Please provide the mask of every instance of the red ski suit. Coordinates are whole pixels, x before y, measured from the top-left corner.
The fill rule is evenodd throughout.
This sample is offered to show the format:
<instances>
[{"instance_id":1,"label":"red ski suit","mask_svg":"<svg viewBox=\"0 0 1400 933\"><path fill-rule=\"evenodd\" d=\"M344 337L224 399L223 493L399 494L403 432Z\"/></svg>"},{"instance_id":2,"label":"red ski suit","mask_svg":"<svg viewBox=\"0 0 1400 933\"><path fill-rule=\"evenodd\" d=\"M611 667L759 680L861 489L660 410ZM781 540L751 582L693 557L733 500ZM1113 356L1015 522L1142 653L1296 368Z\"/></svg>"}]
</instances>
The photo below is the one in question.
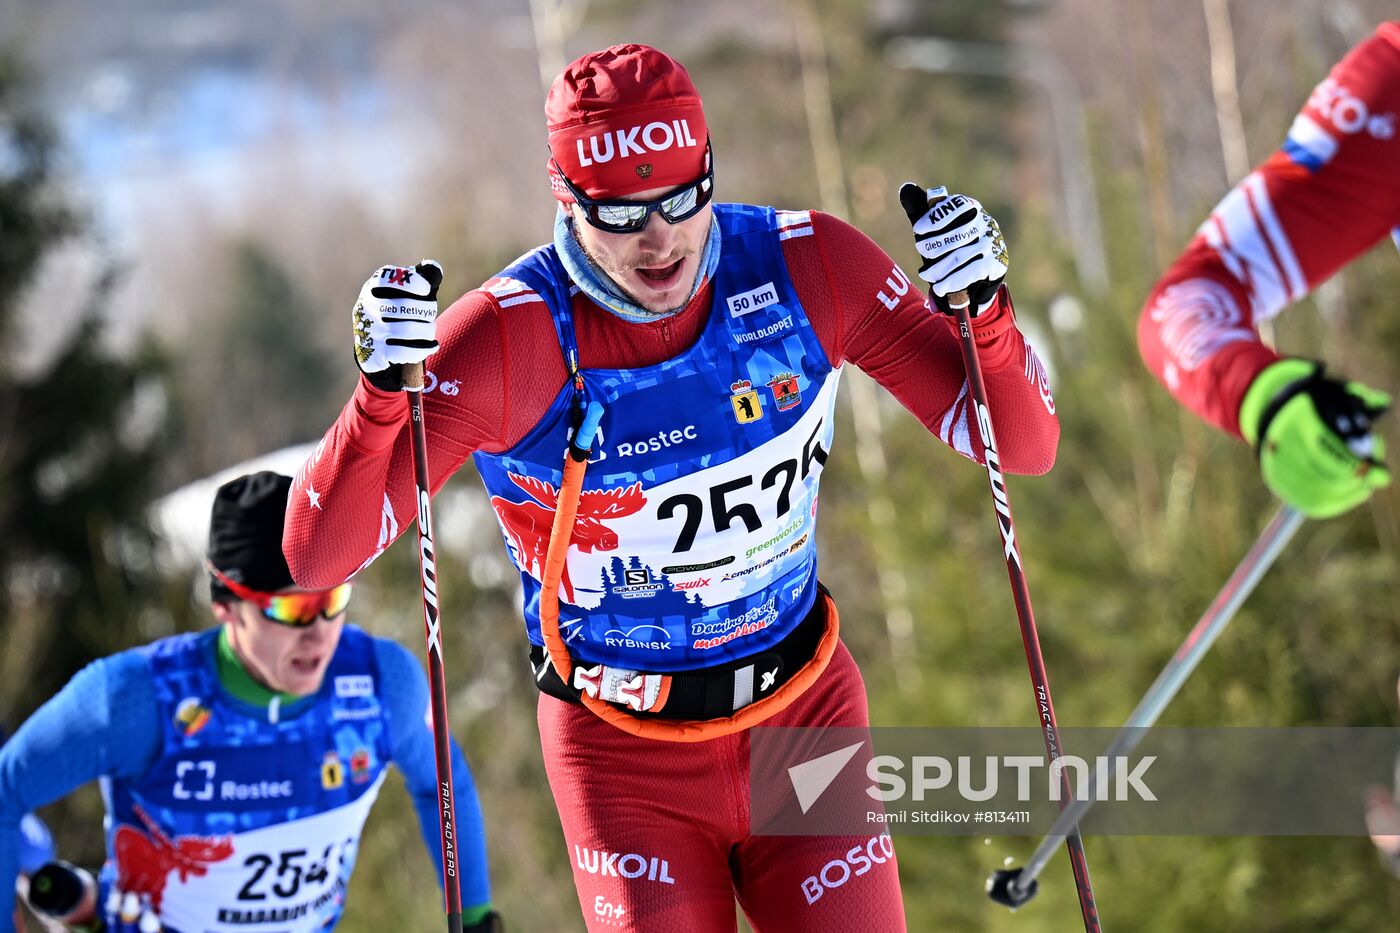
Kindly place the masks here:
<instances>
[{"instance_id":1,"label":"red ski suit","mask_svg":"<svg viewBox=\"0 0 1400 933\"><path fill-rule=\"evenodd\" d=\"M1346 55L1316 89L1294 121L1284 145L1244 179L1215 208L1186 249L1153 288L1139 319L1139 346L1148 367L1183 404L1217 426L1239 436L1239 408L1252 379L1280 356L1261 342L1256 327L1317 286L1400 224L1400 126L1400 22L1388 22Z\"/></svg>"},{"instance_id":2,"label":"red ski suit","mask_svg":"<svg viewBox=\"0 0 1400 933\"><path fill-rule=\"evenodd\" d=\"M759 932L903 930L903 912L892 844L879 832L857 838L753 836L747 821L748 733L684 745L627 735L576 706L542 695L539 710L543 752L589 930L734 930L736 896ZM980 463L983 448L968 418L967 388L957 339L950 319L929 311L921 291L876 244L848 224L813 211L810 234L783 240L783 254L807 317L833 365L852 362L886 388L933 433L954 449ZM492 294L474 289L439 318L440 351L426 362L429 389L423 396L432 482L439 489L474 450L507 451L534 427L566 382L566 368L550 316L541 303L503 309ZM415 512L407 408L400 394L379 392L362 379L349 403L297 477L290 496L284 548L294 577L303 587L329 587L358 572L411 523ZM1059 428L1044 370L1016 328L1006 293L973 323L1005 470L1041 474L1053 464ZM680 314L649 323L629 323L577 294L573 312L583 368L640 367L674 357L697 340L714 296L707 283ZM817 683L767 724L865 726L868 720L863 683L849 654L841 647Z\"/></svg>"}]
</instances>

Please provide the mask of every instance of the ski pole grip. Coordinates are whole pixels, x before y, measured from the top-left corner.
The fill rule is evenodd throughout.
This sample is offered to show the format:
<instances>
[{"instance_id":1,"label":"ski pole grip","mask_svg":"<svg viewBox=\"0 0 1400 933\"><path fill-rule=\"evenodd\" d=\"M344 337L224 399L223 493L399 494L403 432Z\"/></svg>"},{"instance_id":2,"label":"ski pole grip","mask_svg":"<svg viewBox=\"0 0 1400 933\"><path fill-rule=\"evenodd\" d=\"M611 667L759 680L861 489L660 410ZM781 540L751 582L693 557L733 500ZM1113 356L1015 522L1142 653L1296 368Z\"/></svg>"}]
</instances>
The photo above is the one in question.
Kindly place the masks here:
<instances>
[{"instance_id":1,"label":"ski pole grip","mask_svg":"<svg viewBox=\"0 0 1400 933\"><path fill-rule=\"evenodd\" d=\"M948 195L946 187L942 186L926 189L914 182L906 182L900 187L899 195L901 203L912 225L916 223L926 212L946 199ZM969 308L970 299L966 290L951 292L947 297L948 305L954 309Z\"/></svg>"},{"instance_id":2,"label":"ski pole grip","mask_svg":"<svg viewBox=\"0 0 1400 933\"><path fill-rule=\"evenodd\" d=\"M45 916L67 923L87 922L94 917L97 897L97 884L90 873L65 861L59 860L44 864L30 879L28 897L30 905Z\"/></svg>"},{"instance_id":3,"label":"ski pole grip","mask_svg":"<svg viewBox=\"0 0 1400 933\"><path fill-rule=\"evenodd\" d=\"M569 447L569 454L575 461L582 462L587 461L603 415L603 406L594 400L588 403L580 425Z\"/></svg>"},{"instance_id":4,"label":"ski pole grip","mask_svg":"<svg viewBox=\"0 0 1400 933\"><path fill-rule=\"evenodd\" d=\"M421 392L424 385L424 363L402 363L402 381L403 389L407 391Z\"/></svg>"}]
</instances>

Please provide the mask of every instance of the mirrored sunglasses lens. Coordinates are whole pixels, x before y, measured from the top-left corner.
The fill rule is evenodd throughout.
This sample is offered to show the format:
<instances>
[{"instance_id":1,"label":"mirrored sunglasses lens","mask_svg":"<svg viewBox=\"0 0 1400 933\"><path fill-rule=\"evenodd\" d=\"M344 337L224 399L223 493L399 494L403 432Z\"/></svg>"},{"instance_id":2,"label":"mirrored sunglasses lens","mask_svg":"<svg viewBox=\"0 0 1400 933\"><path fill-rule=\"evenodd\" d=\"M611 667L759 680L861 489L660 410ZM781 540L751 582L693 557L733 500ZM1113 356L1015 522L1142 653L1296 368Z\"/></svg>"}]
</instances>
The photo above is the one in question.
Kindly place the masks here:
<instances>
[{"instance_id":1,"label":"mirrored sunglasses lens","mask_svg":"<svg viewBox=\"0 0 1400 933\"><path fill-rule=\"evenodd\" d=\"M271 620L285 625L298 626L308 626L316 621L320 613L320 603L319 599L311 603L307 602L301 593L291 596L277 596L272 598L263 612L264 616Z\"/></svg>"},{"instance_id":2,"label":"mirrored sunglasses lens","mask_svg":"<svg viewBox=\"0 0 1400 933\"><path fill-rule=\"evenodd\" d=\"M595 205L594 210L594 215L599 222L606 227L617 229L627 229L644 225L648 212L645 204L637 205Z\"/></svg>"},{"instance_id":3,"label":"mirrored sunglasses lens","mask_svg":"<svg viewBox=\"0 0 1400 933\"><path fill-rule=\"evenodd\" d=\"M699 186L693 186L661 202L661 211L668 219L672 218L681 219L697 209L700 193Z\"/></svg>"}]
</instances>

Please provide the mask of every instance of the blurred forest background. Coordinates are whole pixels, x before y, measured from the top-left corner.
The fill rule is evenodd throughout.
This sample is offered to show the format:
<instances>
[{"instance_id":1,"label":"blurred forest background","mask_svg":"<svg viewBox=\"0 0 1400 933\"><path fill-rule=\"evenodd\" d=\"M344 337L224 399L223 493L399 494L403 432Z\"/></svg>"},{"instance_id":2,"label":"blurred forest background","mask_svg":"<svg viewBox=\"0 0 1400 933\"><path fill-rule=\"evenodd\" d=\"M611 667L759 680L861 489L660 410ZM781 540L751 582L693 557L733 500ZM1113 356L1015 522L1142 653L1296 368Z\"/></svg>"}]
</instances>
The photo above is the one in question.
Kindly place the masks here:
<instances>
[{"instance_id":1,"label":"blurred forest background","mask_svg":"<svg viewBox=\"0 0 1400 933\"><path fill-rule=\"evenodd\" d=\"M714 140L721 199L830 210L854 221L910 269L915 259L895 191L908 178L979 196L1006 229L1020 319L1052 369L1064 438L1052 474L1009 484L1060 720L1067 727L1120 724L1275 508L1246 449L1183 412L1137 359L1134 322L1149 287L1226 188L1280 143L1293 115L1336 58L1396 10L1387 0L651 0L423 0L277 3L272 0L6 0L0 14L0 719L12 729L91 658L211 622L197 568L211 475L322 434L353 388L347 313L362 280L379 263L439 257L455 296L549 236L553 207L544 171L543 84L570 58L617 41L648 41L680 57L702 90ZM875 725L1030 725L1031 693L982 472L944 448L864 377L851 374L823 494L823 576L841 602L845 637L865 673ZM1394 725L1400 651L1400 487L1341 519L1307 524L1164 718L1174 726ZM475 478L460 474L438 498L452 726L473 763L488 822L496 900L513 931L582 929L565 848L543 773L512 574ZM1108 930L1395 930L1400 894L1364 838L1090 838L1086 841L1103 919ZM898 838L910 930L1066 931L1081 924L1064 857L1046 869L1039 899L1013 917L982 896L982 879L1008 855L1024 860L1036 839ZM1277 322L1277 343L1381 388L1400 392L1400 261L1385 242ZM343 931L431 930L442 923L433 874L400 784L392 781L366 832ZM363 577L351 618L421 649L415 554L400 545ZM44 811L70 860L101 860L100 798L91 788ZM1394 416L1381 429L1400 445Z\"/></svg>"}]
</instances>

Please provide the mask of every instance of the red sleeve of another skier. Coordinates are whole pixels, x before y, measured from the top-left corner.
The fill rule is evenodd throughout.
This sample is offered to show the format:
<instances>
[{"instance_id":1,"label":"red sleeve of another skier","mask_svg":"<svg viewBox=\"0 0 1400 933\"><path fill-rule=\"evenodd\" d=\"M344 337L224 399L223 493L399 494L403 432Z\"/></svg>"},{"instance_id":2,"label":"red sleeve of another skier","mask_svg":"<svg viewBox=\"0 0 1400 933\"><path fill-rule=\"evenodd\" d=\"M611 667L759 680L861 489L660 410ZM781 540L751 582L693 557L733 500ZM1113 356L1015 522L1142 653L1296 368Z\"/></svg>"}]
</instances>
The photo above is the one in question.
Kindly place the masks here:
<instances>
[{"instance_id":1,"label":"red sleeve of another skier","mask_svg":"<svg viewBox=\"0 0 1400 933\"><path fill-rule=\"evenodd\" d=\"M283 545L296 584L309 588L333 587L361 570L417 520L407 398L403 392L382 392L361 378L351 400L295 477L290 493ZM474 290L461 298L440 316L437 327L441 350L426 361L423 403L431 486L434 494L476 448L495 442L502 433L507 402L506 360L498 304L486 293Z\"/></svg>"},{"instance_id":2,"label":"red sleeve of another skier","mask_svg":"<svg viewBox=\"0 0 1400 933\"><path fill-rule=\"evenodd\" d=\"M960 454L982 463L984 450L971 407L955 320L930 309L919 280L911 280L879 246L854 227L826 214L810 213L814 235L784 240L785 255L802 304L833 363L851 362L895 396L922 424ZM1053 464L1060 431L1046 372L1018 329L1006 288L1001 290L995 305L975 318L973 327L1003 467L1010 472L1036 474L1047 472Z\"/></svg>"},{"instance_id":3,"label":"red sleeve of another skier","mask_svg":"<svg viewBox=\"0 0 1400 933\"><path fill-rule=\"evenodd\" d=\"M1154 287L1139 318L1139 345L1146 364L1182 403L1213 424L1239 436L1238 411L1245 392L1256 375L1279 356L1260 342L1256 327L1317 286L1400 224L1400 142L1396 139L1400 99L1400 23L1391 22L1351 51L1316 89L1294 121L1283 145L1218 204L1186 249Z\"/></svg>"}]
</instances>

